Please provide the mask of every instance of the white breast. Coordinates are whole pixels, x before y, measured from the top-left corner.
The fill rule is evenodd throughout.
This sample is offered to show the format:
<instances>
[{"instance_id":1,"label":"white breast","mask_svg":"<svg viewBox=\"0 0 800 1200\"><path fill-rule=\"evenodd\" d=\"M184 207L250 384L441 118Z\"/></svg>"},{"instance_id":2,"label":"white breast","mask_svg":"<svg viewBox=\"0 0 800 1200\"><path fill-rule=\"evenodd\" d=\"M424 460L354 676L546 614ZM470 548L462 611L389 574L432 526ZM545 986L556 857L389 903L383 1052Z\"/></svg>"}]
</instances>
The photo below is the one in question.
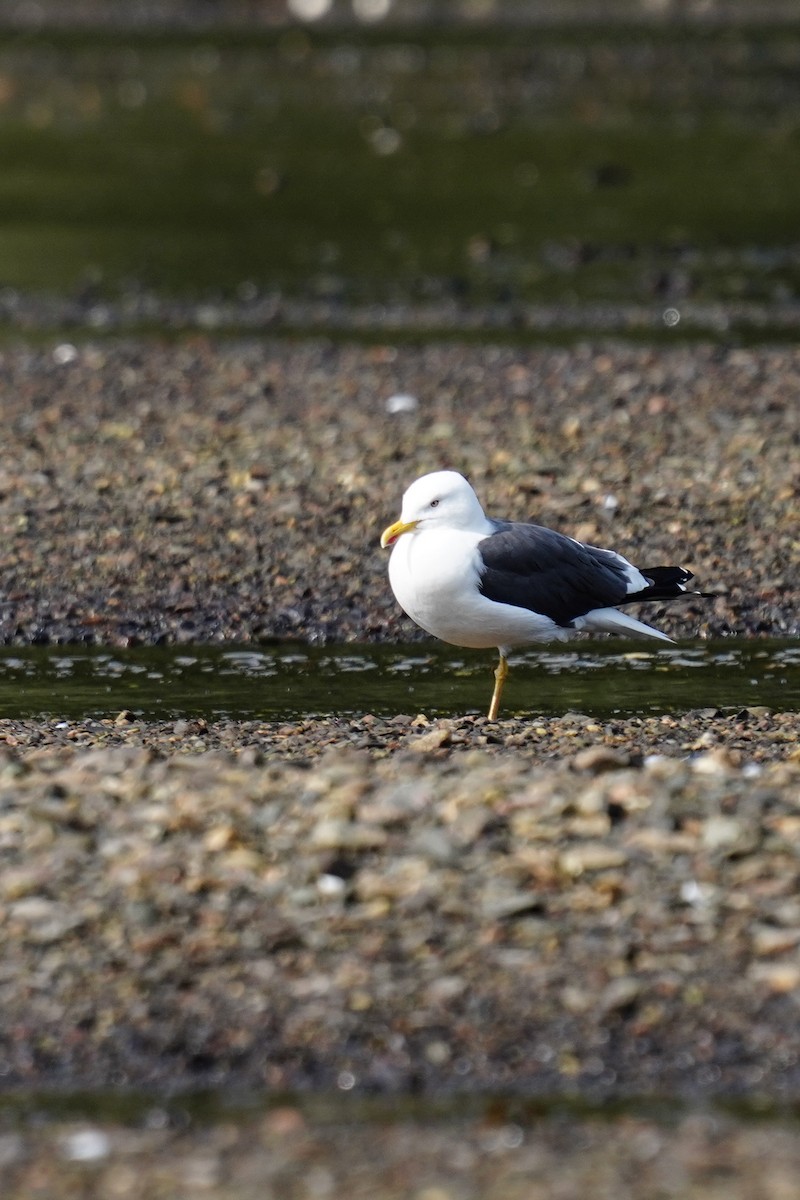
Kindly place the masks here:
<instances>
[{"instance_id":1,"label":"white breast","mask_svg":"<svg viewBox=\"0 0 800 1200\"><path fill-rule=\"evenodd\" d=\"M551 619L525 609L488 600L479 590L480 558L476 548L486 533L432 529L402 535L393 549L389 564L389 578L395 597L408 616L433 636L451 644L475 648L522 645L568 636L568 632L559 628Z\"/></svg>"},{"instance_id":2,"label":"white breast","mask_svg":"<svg viewBox=\"0 0 800 1200\"><path fill-rule=\"evenodd\" d=\"M439 637L443 637L441 630L458 612L478 590L478 573L476 547L482 535L469 532L436 529L401 536L393 550L389 564L390 583L398 601L406 613L426 630Z\"/></svg>"}]
</instances>

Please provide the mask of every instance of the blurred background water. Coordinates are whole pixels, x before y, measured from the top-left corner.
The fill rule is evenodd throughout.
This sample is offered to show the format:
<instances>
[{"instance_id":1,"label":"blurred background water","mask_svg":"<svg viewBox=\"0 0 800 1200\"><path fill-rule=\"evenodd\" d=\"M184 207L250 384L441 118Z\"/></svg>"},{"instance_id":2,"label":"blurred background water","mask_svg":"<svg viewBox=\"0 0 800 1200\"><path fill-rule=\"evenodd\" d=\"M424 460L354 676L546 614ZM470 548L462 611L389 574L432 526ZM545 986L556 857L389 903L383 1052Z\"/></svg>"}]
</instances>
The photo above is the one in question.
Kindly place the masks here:
<instances>
[{"instance_id":1,"label":"blurred background water","mask_svg":"<svg viewBox=\"0 0 800 1200\"><path fill-rule=\"evenodd\" d=\"M9 3L0 21L0 329L41 328L70 322L97 332L123 327L379 331L557 337L606 330L670 339L691 334L754 337L794 336L800 317L800 15L795 4L675 3L555 4L468 0L438 4L396 0L131 3Z\"/></svg>"}]
</instances>

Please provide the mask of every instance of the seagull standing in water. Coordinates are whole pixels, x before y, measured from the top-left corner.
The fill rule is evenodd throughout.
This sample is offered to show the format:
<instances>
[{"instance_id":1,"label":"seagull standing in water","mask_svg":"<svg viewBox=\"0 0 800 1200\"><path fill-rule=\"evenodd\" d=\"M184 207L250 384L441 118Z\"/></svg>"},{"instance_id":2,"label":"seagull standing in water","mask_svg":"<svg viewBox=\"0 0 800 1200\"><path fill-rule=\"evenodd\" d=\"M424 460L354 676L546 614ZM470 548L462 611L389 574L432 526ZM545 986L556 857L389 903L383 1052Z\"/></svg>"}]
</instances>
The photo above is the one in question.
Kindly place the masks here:
<instances>
[{"instance_id":1,"label":"seagull standing in water","mask_svg":"<svg viewBox=\"0 0 800 1200\"><path fill-rule=\"evenodd\" d=\"M538 525L487 518L472 486L456 471L439 471L421 476L405 491L400 519L382 532L381 547L393 547L389 563L390 584L400 606L423 630L448 643L469 648L497 648L500 655L488 717L496 720L508 670L507 657L510 649L535 643L566 640L581 630L641 636L672 642L667 635L619 610L620 605L650 600L667 600L687 594L703 595L686 588L693 572L672 565L638 569L615 551L598 548Z\"/></svg>"}]
</instances>

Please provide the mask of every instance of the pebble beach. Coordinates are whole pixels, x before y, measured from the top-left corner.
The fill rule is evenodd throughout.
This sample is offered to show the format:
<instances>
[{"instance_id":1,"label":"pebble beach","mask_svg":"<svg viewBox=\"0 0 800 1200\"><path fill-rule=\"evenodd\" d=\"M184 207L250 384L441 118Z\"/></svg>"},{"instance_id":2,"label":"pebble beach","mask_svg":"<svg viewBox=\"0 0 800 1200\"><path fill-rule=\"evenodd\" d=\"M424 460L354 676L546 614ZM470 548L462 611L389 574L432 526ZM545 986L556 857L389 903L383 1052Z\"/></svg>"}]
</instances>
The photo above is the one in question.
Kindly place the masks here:
<instances>
[{"instance_id":1,"label":"pebble beach","mask_svg":"<svg viewBox=\"0 0 800 1200\"><path fill-rule=\"evenodd\" d=\"M800 1090L798 849L800 833L800 714L783 711L778 686L773 705L601 720L579 713L432 718L424 713L276 721L143 721L129 711L83 720L0 721L0 1005L4 1014L0 1069L6 1089L198 1090L342 1097L559 1096L596 1104L637 1096L791 1104ZM468 475L490 514L537 521L643 561L684 563L716 598L661 606L645 615L674 638L796 638L800 550L800 353L795 348L585 345L563 350L454 344L395 346L198 338L180 341L56 341L2 349L4 453L0 469L3 601L0 634L6 644L125 646L286 639L319 643L423 640L394 604L378 539L411 479L450 466ZM195 1173L204 1196L414 1196L421 1200L550 1195L530 1182L560 1155L558 1120L531 1129L512 1109L463 1118L463 1154L442 1181L440 1131L420 1118L364 1140L369 1184L344 1162L312 1172L326 1137L294 1103L197 1147L180 1128L144 1129L147 1168L130 1171L124 1134L92 1170L111 1196L178 1195ZM795 1143L774 1129L769 1171L757 1168L767 1143L730 1113L664 1130L645 1113L611 1135L578 1117L584 1153L568 1196L604 1164L603 1196L685 1195L686 1180L718 1179L722 1157L740 1164L726 1195L777 1197L798 1166ZM6 1134L8 1196L30 1195L25 1136ZM43 1196L51 1194L70 1154L54 1141L37 1159ZM255 1149L281 1143L283 1167L266 1167Z\"/></svg>"}]
</instances>

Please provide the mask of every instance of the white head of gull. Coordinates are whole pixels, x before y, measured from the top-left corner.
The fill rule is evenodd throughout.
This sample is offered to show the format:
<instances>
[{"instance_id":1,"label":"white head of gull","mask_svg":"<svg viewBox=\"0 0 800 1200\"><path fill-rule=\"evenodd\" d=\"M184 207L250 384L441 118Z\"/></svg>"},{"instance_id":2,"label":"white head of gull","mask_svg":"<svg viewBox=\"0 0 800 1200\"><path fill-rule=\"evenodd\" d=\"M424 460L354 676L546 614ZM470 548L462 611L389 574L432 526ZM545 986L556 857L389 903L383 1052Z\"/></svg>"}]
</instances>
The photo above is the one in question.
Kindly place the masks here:
<instances>
[{"instance_id":1,"label":"white head of gull","mask_svg":"<svg viewBox=\"0 0 800 1200\"><path fill-rule=\"evenodd\" d=\"M474 490L463 476L453 471L437 471L415 480L404 494L400 519L383 531L380 545L393 547L389 563L389 578L395 597L406 614L426 631L449 644L477 648L497 647L500 656L488 718L496 719L507 671L507 654L514 647L569 638L581 630L643 636L670 642L666 634L618 610L619 605L649 600L666 600L687 594L691 572L680 567L637 568L616 552L595 547L537 525L487 518Z\"/></svg>"}]
</instances>

